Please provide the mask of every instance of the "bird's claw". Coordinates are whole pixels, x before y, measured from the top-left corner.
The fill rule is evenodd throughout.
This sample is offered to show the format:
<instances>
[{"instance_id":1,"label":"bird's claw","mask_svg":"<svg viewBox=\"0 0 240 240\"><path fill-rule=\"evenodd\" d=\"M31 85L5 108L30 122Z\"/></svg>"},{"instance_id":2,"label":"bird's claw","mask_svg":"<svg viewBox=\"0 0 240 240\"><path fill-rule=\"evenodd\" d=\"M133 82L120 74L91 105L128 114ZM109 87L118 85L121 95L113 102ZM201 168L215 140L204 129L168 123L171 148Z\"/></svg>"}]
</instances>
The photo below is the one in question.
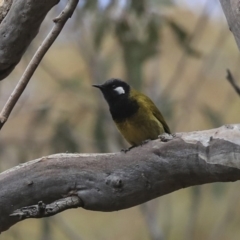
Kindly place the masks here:
<instances>
[{"instance_id":1,"label":"bird's claw","mask_svg":"<svg viewBox=\"0 0 240 240\"><path fill-rule=\"evenodd\" d=\"M151 139L147 139L143 141L141 141L143 142L139 145L142 146L149 142L150 140L151 142Z\"/></svg>"},{"instance_id":2,"label":"bird's claw","mask_svg":"<svg viewBox=\"0 0 240 240\"><path fill-rule=\"evenodd\" d=\"M123 149L120 151L126 153L137 146L134 145L126 149Z\"/></svg>"},{"instance_id":3,"label":"bird's claw","mask_svg":"<svg viewBox=\"0 0 240 240\"><path fill-rule=\"evenodd\" d=\"M150 141L151 141L151 139L147 139L143 141L142 142L140 145L134 145L126 149L122 149L121 152L127 153L127 152L136 147L145 145L147 143Z\"/></svg>"},{"instance_id":4,"label":"bird's claw","mask_svg":"<svg viewBox=\"0 0 240 240\"><path fill-rule=\"evenodd\" d=\"M158 136L158 138L163 142L167 142L173 139L173 138L177 135L173 134L164 133Z\"/></svg>"}]
</instances>

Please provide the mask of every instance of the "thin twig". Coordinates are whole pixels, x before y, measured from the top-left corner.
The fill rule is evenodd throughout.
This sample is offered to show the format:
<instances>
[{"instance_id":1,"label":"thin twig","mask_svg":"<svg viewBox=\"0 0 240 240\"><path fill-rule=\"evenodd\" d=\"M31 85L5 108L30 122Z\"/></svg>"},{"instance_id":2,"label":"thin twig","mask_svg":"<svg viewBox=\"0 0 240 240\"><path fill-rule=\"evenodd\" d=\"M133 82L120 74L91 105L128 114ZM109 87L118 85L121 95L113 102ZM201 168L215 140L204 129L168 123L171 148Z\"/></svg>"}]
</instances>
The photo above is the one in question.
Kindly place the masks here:
<instances>
[{"instance_id":1,"label":"thin twig","mask_svg":"<svg viewBox=\"0 0 240 240\"><path fill-rule=\"evenodd\" d=\"M72 15L79 1L80 0L69 0L69 1L65 8L60 14L60 15L53 20L55 24L54 26L40 46L36 52L31 60L22 76L17 85L11 94L7 102L3 108L0 114L0 129L1 129L7 120L10 114L17 102L27 85L38 66L42 59L46 53L58 36L63 28L66 22Z\"/></svg>"},{"instance_id":2,"label":"thin twig","mask_svg":"<svg viewBox=\"0 0 240 240\"><path fill-rule=\"evenodd\" d=\"M232 86L239 96L240 96L240 88L237 84L236 81L231 72L228 68L227 70L227 74L226 78Z\"/></svg>"}]
</instances>

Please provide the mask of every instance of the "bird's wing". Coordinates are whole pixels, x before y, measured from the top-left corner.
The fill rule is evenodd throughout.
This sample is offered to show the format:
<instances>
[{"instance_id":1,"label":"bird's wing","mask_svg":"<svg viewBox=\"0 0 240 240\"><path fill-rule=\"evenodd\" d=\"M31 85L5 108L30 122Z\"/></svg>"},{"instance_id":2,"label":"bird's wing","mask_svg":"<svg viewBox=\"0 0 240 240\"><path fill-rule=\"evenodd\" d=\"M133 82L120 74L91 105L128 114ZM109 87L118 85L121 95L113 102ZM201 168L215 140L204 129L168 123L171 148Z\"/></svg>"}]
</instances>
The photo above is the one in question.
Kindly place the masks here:
<instances>
[{"instance_id":1,"label":"bird's wing","mask_svg":"<svg viewBox=\"0 0 240 240\"><path fill-rule=\"evenodd\" d=\"M161 113L156 106L152 103L151 108L154 115L162 124L164 129L166 133L171 134L170 128L168 126L164 118Z\"/></svg>"},{"instance_id":2,"label":"bird's wing","mask_svg":"<svg viewBox=\"0 0 240 240\"><path fill-rule=\"evenodd\" d=\"M155 105L150 98L143 94L135 90L137 93L138 97L138 101L142 102L144 107L148 108L145 110L148 111L152 113L158 120L163 126L165 132L169 134L171 133L170 129L167 124L164 118L159 110Z\"/></svg>"}]
</instances>

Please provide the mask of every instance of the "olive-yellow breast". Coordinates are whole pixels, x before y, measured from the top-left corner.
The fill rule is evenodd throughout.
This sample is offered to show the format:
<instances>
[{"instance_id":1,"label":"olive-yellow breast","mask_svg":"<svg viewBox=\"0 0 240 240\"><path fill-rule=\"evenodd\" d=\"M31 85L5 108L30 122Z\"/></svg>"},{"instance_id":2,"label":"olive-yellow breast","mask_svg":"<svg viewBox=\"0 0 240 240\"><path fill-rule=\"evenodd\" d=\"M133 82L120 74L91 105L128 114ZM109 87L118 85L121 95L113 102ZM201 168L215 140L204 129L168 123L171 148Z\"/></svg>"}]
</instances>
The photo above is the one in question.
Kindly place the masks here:
<instances>
[{"instance_id":1,"label":"olive-yellow breast","mask_svg":"<svg viewBox=\"0 0 240 240\"><path fill-rule=\"evenodd\" d=\"M131 145L136 146L141 144L146 140L150 140L157 139L160 134L166 133L170 133L170 130L167 124L162 115L150 98L143 94L137 91L132 88L125 82L118 79L111 79L100 85L92 85L95 87L99 88L103 94L109 106L109 109L113 119L118 129L124 137Z\"/></svg>"}]
</instances>

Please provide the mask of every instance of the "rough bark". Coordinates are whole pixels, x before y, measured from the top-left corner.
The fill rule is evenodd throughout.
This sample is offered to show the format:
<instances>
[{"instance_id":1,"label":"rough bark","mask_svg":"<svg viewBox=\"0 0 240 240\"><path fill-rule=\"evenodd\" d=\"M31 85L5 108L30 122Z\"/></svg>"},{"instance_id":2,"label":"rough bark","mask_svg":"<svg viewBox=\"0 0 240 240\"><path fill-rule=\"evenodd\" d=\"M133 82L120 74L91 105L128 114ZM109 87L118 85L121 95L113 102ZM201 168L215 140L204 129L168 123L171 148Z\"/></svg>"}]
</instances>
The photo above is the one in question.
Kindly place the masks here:
<instances>
[{"instance_id":1,"label":"rough bark","mask_svg":"<svg viewBox=\"0 0 240 240\"><path fill-rule=\"evenodd\" d=\"M8 12L11 7L12 4L12 0L0 0L0 23L1 23L3 19L4 19Z\"/></svg>"},{"instance_id":2,"label":"rough bark","mask_svg":"<svg viewBox=\"0 0 240 240\"><path fill-rule=\"evenodd\" d=\"M29 63L18 83L9 97L1 112L0 113L0 130L1 130L4 124L5 124L9 117L14 107L18 101L20 97L24 91L31 78L44 56L52 45L62 30L64 26L67 21L72 15L74 11L77 6L79 0L69 0L65 7L62 11L57 17L53 19L54 23L55 23L52 29L41 44Z\"/></svg>"},{"instance_id":3,"label":"rough bark","mask_svg":"<svg viewBox=\"0 0 240 240\"><path fill-rule=\"evenodd\" d=\"M22 56L33 39L34 39L38 32L41 24L49 10L60 1L58 0L50 0L46 1L32 0L20 0L6 1L7 0L0 2L0 20L2 20L0 26L0 80L6 78L12 71L19 62Z\"/></svg>"},{"instance_id":4,"label":"rough bark","mask_svg":"<svg viewBox=\"0 0 240 240\"><path fill-rule=\"evenodd\" d=\"M158 140L152 141L141 147L135 148L126 153L92 154L57 154L40 158L15 167L0 174L0 232L4 231L19 221L31 217L36 218L50 216L69 208L78 207L99 211L113 211L128 208L182 188L205 183L235 181L240 179L240 124L224 126L220 128L204 131L177 134L174 138L165 142Z\"/></svg>"},{"instance_id":5,"label":"rough bark","mask_svg":"<svg viewBox=\"0 0 240 240\"><path fill-rule=\"evenodd\" d=\"M221 4L223 10L229 26L230 32L231 30L235 38L237 45L240 51L240 48L240 9L240 0L219 0Z\"/></svg>"}]
</instances>

